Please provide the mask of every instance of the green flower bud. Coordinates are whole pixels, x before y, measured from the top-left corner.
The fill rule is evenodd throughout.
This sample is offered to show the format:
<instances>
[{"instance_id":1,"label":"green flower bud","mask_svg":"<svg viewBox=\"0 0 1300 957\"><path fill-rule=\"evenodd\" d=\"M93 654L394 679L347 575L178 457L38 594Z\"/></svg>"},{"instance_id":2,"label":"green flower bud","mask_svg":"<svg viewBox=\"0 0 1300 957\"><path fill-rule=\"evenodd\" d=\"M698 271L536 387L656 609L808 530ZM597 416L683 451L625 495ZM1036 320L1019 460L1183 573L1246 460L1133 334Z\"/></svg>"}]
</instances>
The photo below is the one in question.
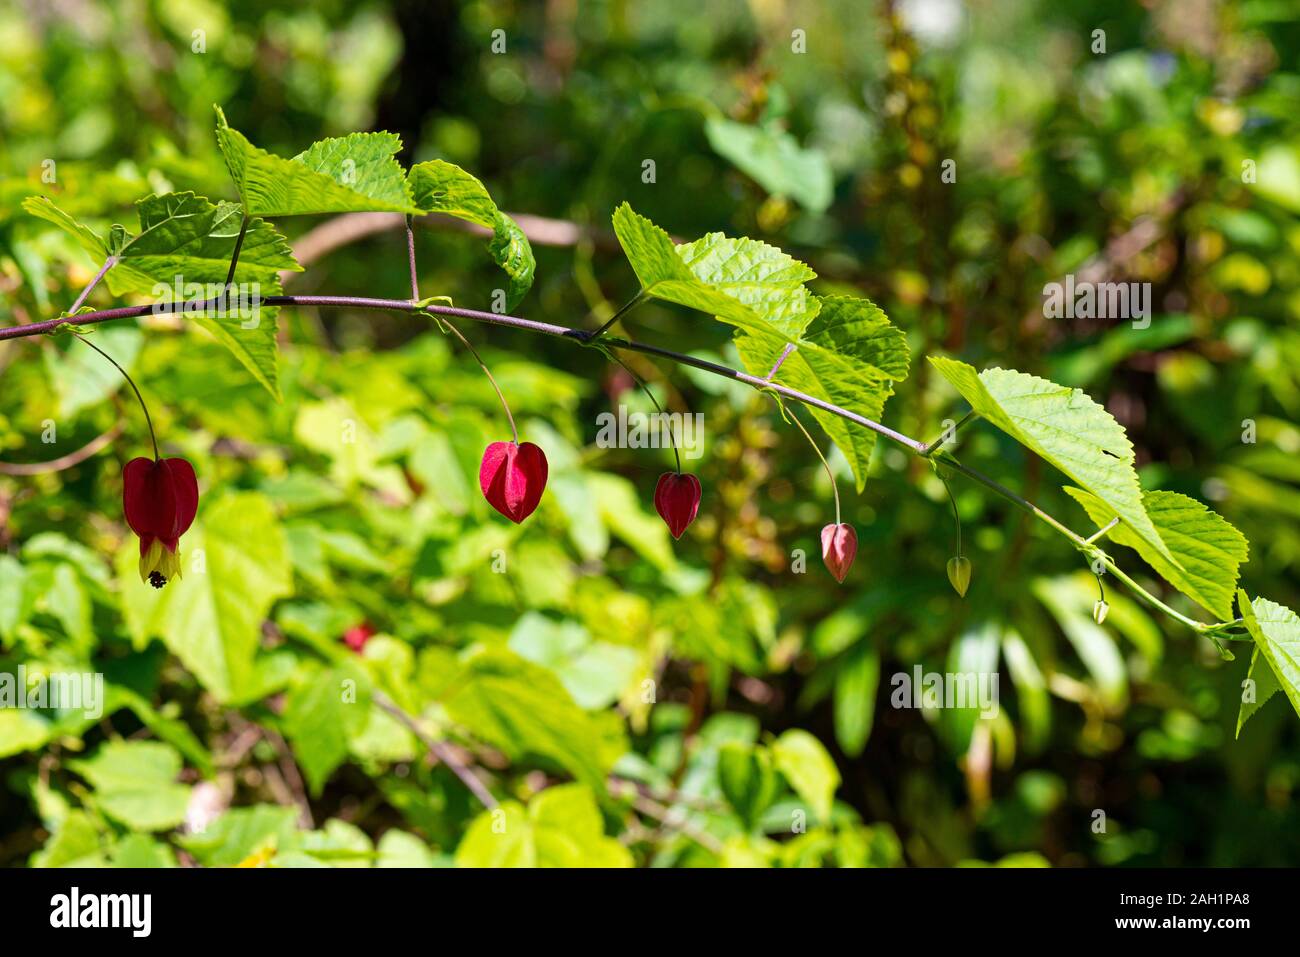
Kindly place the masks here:
<instances>
[{"instance_id":1,"label":"green flower bud","mask_svg":"<svg viewBox=\"0 0 1300 957\"><path fill-rule=\"evenodd\" d=\"M1108 603L1103 599L1099 599L1094 603L1093 614L1094 619L1098 625L1103 624L1107 616L1109 609Z\"/></svg>"},{"instance_id":2,"label":"green flower bud","mask_svg":"<svg viewBox=\"0 0 1300 957\"><path fill-rule=\"evenodd\" d=\"M950 582L959 595L964 597L968 589L971 576L971 565L968 559L962 555L948 560L947 565L947 572Z\"/></svg>"}]
</instances>

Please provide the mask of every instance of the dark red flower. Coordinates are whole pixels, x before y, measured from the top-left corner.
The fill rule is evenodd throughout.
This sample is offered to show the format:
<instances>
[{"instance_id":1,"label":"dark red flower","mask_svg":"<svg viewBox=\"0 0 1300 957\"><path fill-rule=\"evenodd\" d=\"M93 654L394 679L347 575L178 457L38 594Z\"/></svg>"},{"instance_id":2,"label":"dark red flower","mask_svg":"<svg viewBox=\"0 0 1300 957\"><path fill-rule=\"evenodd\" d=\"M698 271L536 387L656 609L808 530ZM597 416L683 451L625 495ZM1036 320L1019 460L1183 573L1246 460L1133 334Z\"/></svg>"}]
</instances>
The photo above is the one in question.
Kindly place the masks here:
<instances>
[{"instance_id":1,"label":"dark red flower","mask_svg":"<svg viewBox=\"0 0 1300 957\"><path fill-rule=\"evenodd\" d=\"M827 525L822 529L821 538L824 562L837 581L843 583L855 559L857 548L856 532L851 525L844 523Z\"/></svg>"},{"instance_id":2,"label":"dark red flower","mask_svg":"<svg viewBox=\"0 0 1300 957\"><path fill-rule=\"evenodd\" d=\"M701 485L697 477L688 473L665 472L659 479L655 491L654 501L656 510L665 521L674 539L679 539L686 529L696 518L702 493Z\"/></svg>"},{"instance_id":3,"label":"dark red flower","mask_svg":"<svg viewBox=\"0 0 1300 957\"><path fill-rule=\"evenodd\" d=\"M124 509L127 523L140 540L140 578L159 589L169 580L182 577L178 551L180 537L190 528L197 512L198 494L196 477L192 465L183 458L155 459L140 456L128 462L123 471L124 485Z\"/></svg>"},{"instance_id":4,"label":"dark red flower","mask_svg":"<svg viewBox=\"0 0 1300 957\"><path fill-rule=\"evenodd\" d=\"M485 450L480 469L480 486L486 500L500 513L515 523L520 523L534 511L539 503L547 481L548 465L543 451L533 443L493 442Z\"/></svg>"},{"instance_id":5,"label":"dark red flower","mask_svg":"<svg viewBox=\"0 0 1300 957\"><path fill-rule=\"evenodd\" d=\"M343 636L343 642L352 650L359 653L363 650L365 645L377 632L367 623L363 622L348 629Z\"/></svg>"}]
</instances>

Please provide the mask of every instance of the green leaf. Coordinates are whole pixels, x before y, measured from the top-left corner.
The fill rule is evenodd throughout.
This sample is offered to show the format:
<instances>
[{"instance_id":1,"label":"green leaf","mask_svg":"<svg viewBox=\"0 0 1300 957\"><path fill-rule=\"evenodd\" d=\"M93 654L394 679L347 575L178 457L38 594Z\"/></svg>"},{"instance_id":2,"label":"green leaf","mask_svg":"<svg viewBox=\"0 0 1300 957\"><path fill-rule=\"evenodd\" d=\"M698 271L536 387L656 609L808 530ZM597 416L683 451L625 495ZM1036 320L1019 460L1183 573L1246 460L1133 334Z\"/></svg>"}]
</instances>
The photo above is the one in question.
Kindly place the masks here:
<instances>
[{"instance_id":1,"label":"green leaf","mask_svg":"<svg viewBox=\"0 0 1300 957\"><path fill-rule=\"evenodd\" d=\"M233 867L257 852L275 849L291 843L296 837L297 808L266 805L256 805L251 807L235 808L227 811L200 833L189 834L179 838L179 843L194 855L198 862L209 867Z\"/></svg>"},{"instance_id":2,"label":"green leaf","mask_svg":"<svg viewBox=\"0 0 1300 957\"><path fill-rule=\"evenodd\" d=\"M746 237L731 238L719 233L710 233L695 241L676 247L676 252L699 282L745 305L762 323L756 327L748 321L735 321L722 314L717 317L745 329L773 330L792 339L799 336L818 313L820 302L808 293L803 284L817 276L811 268L775 247Z\"/></svg>"},{"instance_id":3,"label":"green leaf","mask_svg":"<svg viewBox=\"0 0 1300 957\"><path fill-rule=\"evenodd\" d=\"M355 133L345 137L322 140L292 159L284 159L252 145L244 135L228 125L223 111L217 106L217 140L228 169L238 189L243 207L249 214L273 216L334 213L357 211L383 211L415 214L421 212L413 200L407 180L394 155L402 148L400 138L390 133Z\"/></svg>"},{"instance_id":4,"label":"green leaf","mask_svg":"<svg viewBox=\"0 0 1300 957\"><path fill-rule=\"evenodd\" d=\"M269 500L257 493L239 493L223 497L203 510L201 520L181 541L183 577L158 591L140 582L137 568L138 546L133 538L123 548L117 564L124 614L133 635L140 644L154 635L160 638L222 703L235 703L259 691L254 661L261 637L261 626L275 600L290 593L291 579L286 539ZM202 550L203 562L197 569L194 557Z\"/></svg>"},{"instance_id":5,"label":"green leaf","mask_svg":"<svg viewBox=\"0 0 1300 957\"><path fill-rule=\"evenodd\" d=\"M586 628L574 621L556 622L539 613L530 611L523 615L512 630L508 645L510 649L528 660L544 666L555 673L578 705L585 709L600 709L612 704L638 673L641 657L633 648L593 640Z\"/></svg>"},{"instance_id":6,"label":"green leaf","mask_svg":"<svg viewBox=\"0 0 1300 957\"><path fill-rule=\"evenodd\" d=\"M216 204L191 192L151 195L136 202L140 231L132 235L120 226L114 226L108 242L58 208L46 197L31 197L22 204L28 212L57 225L74 236L98 264L105 262L111 251L119 260L104 278L113 295L132 293L159 298L167 294L176 299L175 287L179 277L184 298L207 296L208 290L187 291L183 285L225 283L244 214L238 204L223 202ZM279 293L278 271L285 270L301 271L284 237L270 224L255 217L249 221L234 278L235 282L267 285L262 295ZM161 285L165 293L154 288Z\"/></svg>"},{"instance_id":7,"label":"green leaf","mask_svg":"<svg viewBox=\"0 0 1300 957\"><path fill-rule=\"evenodd\" d=\"M592 790L579 783L547 788L532 799L527 809L513 801L504 802L500 808L485 811L472 822L454 856L458 867L502 867L625 868L633 866L632 856L618 841L605 835L603 821Z\"/></svg>"},{"instance_id":8,"label":"green leaf","mask_svg":"<svg viewBox=\"0 0 1300 957\"><path fill-rule=\"evenodd\" d=\"M1244 536L1227 521L1198 501L1175 492L1149 491L1142 494L1143 505L1159 535L1181 567L1175 566L1122 522L1107 532L1107 537L1132 548L1173 586L1196 601L1224 622L1233 619L1232 603L1241 564L1247 560L1249 546ZM1084 507L1092 521L1102 528L1115 518L1115 511L1096 496L1077 488L1066 487L1065 491Z\"/></svg>"},{"instance_id":9,"label":"green leaf","mask_svg":"<svg viewBox=\"0 0 1300 957\"><path fill-rule=\"evenodd\" d=\"M199 302L221 296L243 217L239 205L225 202L216 205L190 192L149 196L137 203L141 231L133 236L117 225L112 234L120 238L107 243L42 197L25 200L24 208L72 233L98 263L105 261L112 245L119 260L106 274L105 281L113 295L135 293L163 301ZM301 271L282 235L262 219L254 218L249 223L233 280L243 288L225 311L185 312L226 347L279 401L276 331L277 307L258 305L249 309L247 303L281 293L279 270Z\"/></svg>"},{"instance_id":10,"label":"green leaf","mask_svg":"<svg viewBox=\"0 0 1300 957\"><path fill-rule=\"evenodd\" d=\"M861 754L872 730L880 670L879 651L871 643L863 642L849 652L836 670L833 698L834 708L834 724L836 739L843 751L851 758Z\"/></svg>"},{"instance_id":11,"label":"green leaf","mask_svg":"<svg viewBox=\"0 0 1300 957\"><path fill-rule=\"evenodd\" d=\"M106 815L127 826L142 831L158 831L173 828L184 820L191 789L175 782L182 765L180 754L169 745L155 742L133 741L110 741L99 748L92 758L69 762L69 767L90 782L95 789L96 802Z\"/></svg>"},{"instance_id":12,"label":"green leaf","mask_svg":"<svg viewBox=\"0 0 1300 957\"><path fill-rule=\"evenodd\" d=\"M174 853L167 844L142 834L131 834L107 847L106 853L112 867L139 869L173 868L178 866Z\"/></svg>"},{"instance_id":13,"label":"green leaf","mask_svg":"<svg viewBox=\"0 0 1300 957\"><path fill-rule=\"evenodd\" d=\"M820 822L829 820L834 794L840 783L840 774L833 760L819 740L808 732L801 729L790 729L783 733L771 746L777 768L800 797L809 804Z\"/></svg>"},{"instance_id":14,"label":"green leaf","mask_svg":"<svg viewBox=\"0 0 1300 957\"><path fill-rule=\"evenodd\" d=\"M442 702L453 720L516 759L530 753L552 759L594 789L603 790L605 778L621 748L609 746L602 725L575 704L556 676L549 670L502 648L484 648L472 653L453 684L454 692Z\"/></svg>"},{"instance_id":15,"label":"green leaf","mask_svg":"<svg viewBox=\"0 0 1300 957\"><path fill-rule=\"evenodd\" d=\"M127 386L120 372L84 344L78 343L75 336L67 336L67 349L49 348L42 350L46 369L58 400L59 415L70 419L83 409L94 406ZM96 344L115 359L128 372L132 372L143 341L143 333L132 323L101 329L96 337Z\"/></svg>"},{"instance_id":16,"label":"green leaf","mask_svg":"<svg viewBox=\"0 0 1300 957\"><path fill-rule=\"evenodd\" d=\"M718 779L724 796L745 825L752 830L757 827L763 813L776 799L780 792L780 783L770 752L762 747L729 741L718 750Z\"/></svg>"},{"instance_id":17,"label":"green leaf","mask_svg":"<svg viewBox=\"0 0 1300 957\"><path fill-rule=\"evenodd\" d=\"M90 815L83 811L78 810L70 812L43 848L32 857L31 866L41 868L68 867L91 867L104 866L105 862L99 830Z\"/></svg>"},{"instance_id":18,"label":"green leaf","mask_svg":"<svg viewBox=\"0 0 1300 957\"><path fill-rule=\"evenodd\" d=\"M789 197L813 213L822 213L830 206L833 196L833 179L830 164L825 154L818 150L801 148L792 135L780 129L739 123L722 117L710 117L705 124L706 135L712 148L774 196Z\"/></svg>"},{"instance_id":19,"label":"green leaf","mask_svg":"<svg viewBox=\"0 0 1300 957\"><path fill-rule=\"evenodd\" d=\"M1025 373L994 368L978 373L966 363L942 357L930 357L931 364L953 385L977 413L1066 474L1111 507L1132 532L1174 565L1178 564L1147 515L1133 462L1134 450L1123 429L1108 412L1080 390L1067 388Z\"/></svg>"},{"instance_id":20,"label":"green leaf","mask_svg":"<svg viewBox=\"0 0 1300 957\"><path fill-rule=\"evenodd\" d=\"M423 211L445 214L479 225L493 233L488 248L494 262L506 272L510 280L507 296L507 309L513 309L531 287L535 271L535 260L527 237L513 219L499 209L480 180L456 165L439 159L412 166L408 176L415 204Z\"/></svg>"},{"instance_id":21,"label":"green leaf","mask_svg":"<svg viewBox=\"0 0 1300 957\"><path fill-rule=\"evenodd\" d=\"M52 737L55 729L53 724L36 711L3 706L0 710L0 759L44 746Z\"/></svg>"},{"instance_id":22,"label":"green leaf","mask_svg":"<svg viewBox=\"0 0 1300 957\"><path fill-rule=\"evenodd\" d=\"M1047 742L1050 730L1051 708L1047 682L1027 643L1018 631L1007 629L1002 633L1002 651L1009 674L1016 689L1020 721L1024 729L1026 747L1031 753L1039 751Z\"/></svg>"},{"instance_id":23,"label":"green leaf","mask_svg":"<svg viewBox=\"0 0 1300 957\"><path fill-rule=\"evenodd\" d=\"M802 284L816 275L810 268L767 244L747 239L730 239L716 232L679 248L662 229L623 203L613 213L613 226L620 243L641 284L643 294L708 313L742 329L796 337L816 313L816 304Z\"/></svg>"},{"instance_id":24,"label":"green leaf","mask_svg":"<svg viewBox=\"0 0 1300 957\"><path fill-rule=\"evenodd\" d=\"M438 860L432 850L414 834L396 829L389 829L380 839L376 848L379 857L374 866L380 868L430 868L438 866Z\"/></svg>"},{"instance_id":25,"label":"green leaf","mask_svg":"<svg viewBox=\"0 0 1300 957\"><path fill-rule=\"evenodd\" d=\"M1255 647L1253 651L1246 680L1253 683L1253 700L1246 700L1245 688L1243 684L1243 698L1240 705L1235 735L1239 739L1244 724L1280 689L1277 677L1259 647Z\"/></svg>"},{"instance_id":26,"label":"green leaf","mask_svg":"<svg viewBox=\"0 0 1300 957\"><path fill-rule=\"evenodd\" d=\"M794 342L776 334L753 332L740 336L735 342L743 364L751 375L766 377L790 344L796 345L783 362L773 380L877 422L881 419L886 401L893 393L894 383L906 379L911 361L905 335L869 300L846 297L827 297L816 300L819 310L802 337ZM859 492L865 486L877 433L826 411L809 406L809 410L851 465Z\"/></svg>"},{"instance_id":27,"label":"green leaf","mask_svg":"<svg viewBox=\"0 0 1300 957\"><path fill-rule=\"evenodd\" d=\"M1238 610L1259 651L1271 669L1278 684L1286 694L1296 712L1300 715L1300 618L1290 609L1262 598L1250 602L1245 592L1239 589L1237 593ZM1261 675L1259 686L1267 687ZM1260 697L1256 707L1266 699ZM1239 728L1244 719L1239 716Z\"/></svg>"},{"instance_id":28,"label":"green leaf","mask_svg":"<svg viewBox=\"0 0 1300 957\"><path fill-rule=\"evenodd\" d=\"M370 708L369 683L360 668L341 666L327 667L314 663L306 663L297 668L285 698L283 717L285 735L291 744L313 795L318 796L331 774L347 757L350 739L364 730Z\"/></svg>"}]
</instances>

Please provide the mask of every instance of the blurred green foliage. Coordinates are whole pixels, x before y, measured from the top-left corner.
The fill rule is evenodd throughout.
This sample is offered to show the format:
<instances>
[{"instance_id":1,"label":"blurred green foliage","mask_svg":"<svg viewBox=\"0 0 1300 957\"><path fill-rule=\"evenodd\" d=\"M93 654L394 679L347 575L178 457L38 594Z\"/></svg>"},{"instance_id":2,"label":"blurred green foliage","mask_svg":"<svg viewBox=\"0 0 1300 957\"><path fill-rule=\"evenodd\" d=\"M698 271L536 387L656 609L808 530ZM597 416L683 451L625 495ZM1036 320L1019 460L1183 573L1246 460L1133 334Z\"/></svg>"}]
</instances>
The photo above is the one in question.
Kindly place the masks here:
<instances>
[{"instance_id":1,"label":"blurred green foliage","mask_svg":"<svg viewBox=\"0 0 1300 957\"><path fill-rule=\"evenodd\" d=\"M56 459L120 428L109 446L63 471L0 475L0 669L103 671L108 695L102 720L56 711L0 711L0 864L719 865L1285 865L1300 853L1297 719L1278 694L1234 738L1247 656L1223 662L1211 644L1110 586L1106 627L1091 624L1096 584L1075 552L975 484L953 484L973 574L964 602L945 579L954 533L945 491L923 463L878 442L862 494L844 457L831 455L861 552L844 587L819 567L817 533L834 511L822 466L766 397L702 372L628 359L670 410L705 413L700 519L674 544L649 502L671 452L598 448L596 416L618 404L650 411L628 377L593 351L497 328L467 328L552 470L542 508L522 527L506 526L474 489L479 455L508 432L479 368L425 318L287 308L280 313L280 405L212 340L166 318L104 326L94 335L141 383L164 446L196 464L203 500L185 548L209 567L159 595L141 587L121 509L121 465L149 443L130 393L69 335L0 345L0 460L15 464ZM914 2L393 3L131 1L6 5L0 24L0 324L49 319L70 305L99 264L19 205L37 193L93 223L128 222L141 195L179 190L236 200L212 131L213 102L259 146L290 157L321 137L385 128L403 137L402 164L445 158L479 175L503 210L559 219L533 235L537 279L516 314L591 329L638 288L610 233L609 213L624 200L680 238L717 230L764 239L813 265L817 294L870 296L906 334L914 363L884 415L901 432L932 439L966 407L922 357L941 352L1086 389L1128 429L1144 484L1206 500L1250 539L1244 587L1294 609L1300 601L1300 220L1300 46L1287 5L1264 0L1087 4ZM402 297L410 284L400 230L337 246L289 282L288 291ZM990 426L963 427L962 456L1083 532L1092 526L1057 474ZM420 230L421 292L485 310L503 280L481 243L449 230ZM1044 286L1068 274L1153 285L1151 323L1044 316ZM922 671L999 670L1000 712L892 707L893 677ZM637 338L738 364L727 328L669 304L649 303L628 320ZM383 704L393 703L490 775L511 841L492 841L494 818ZM1186 615L1198 610L1119 548L1123 564ZM358 656L341 639L363 622L376 632ZM289 217L276 224L296 241L321 221Z\"/></svg>"}]
</instances>

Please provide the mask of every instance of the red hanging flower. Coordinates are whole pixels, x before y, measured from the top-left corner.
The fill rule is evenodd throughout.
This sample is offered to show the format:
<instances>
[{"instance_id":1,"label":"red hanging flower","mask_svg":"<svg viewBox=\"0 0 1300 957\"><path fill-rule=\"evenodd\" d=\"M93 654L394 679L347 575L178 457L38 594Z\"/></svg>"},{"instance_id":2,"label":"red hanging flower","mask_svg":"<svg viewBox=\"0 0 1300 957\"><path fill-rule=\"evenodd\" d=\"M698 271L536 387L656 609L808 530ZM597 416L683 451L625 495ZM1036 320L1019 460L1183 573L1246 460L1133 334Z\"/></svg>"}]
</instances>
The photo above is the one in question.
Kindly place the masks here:
<instances>
[{"instance_id":1,"label":"red hanging flower","mask_svg":"<svg viewBox=\"0 0 1300 957\"><path fill-rule=\"evenodd\" d=\"M183 458L155 459L140 456L128 462L124 469L124 509L127 523L140 540L140 578L159 589L171 579L181 577L180 558L177 551L180 537L189 529L196 515L198 500L197 482L193 466Z\"/></svg>"},{"instance_id":2,"label":"red hanging flower","mask_svg":"<svg viewBox=\"0 0 1300 957\"><path fill-rule=\"evenodd\" d=\"M674 539L679 539L686 529L696 518L702 493L701 484L695 475L687 473L665 472L659 479L656 487L654 499L655 508L666 523Z\"/></svg>"},{"instance_id":3,"label":"red hanging flower","mask_svg":"<svg viewBox=\"0 0 1300 957\"><path fill-rule=\"evenodd\" d=\"M822 530L821 537L824 562L837 581L843 583L855 559L857 548L856 532L852 526L846 523L826 525Z\"/></svg>"},{"instance_id":4,"label":"red hanging flower","mask_svg":"<svg viewBox=\"0 0 1300 957\"><path fill-rule=\"evenodd\" d=\"M366 644L377 632L365 621L346 630L341 640L352 650L359 653L363 650Z\"/></svg>"},{"instance_id":5,"label":"red hanging flower","mask_svg":"<svg viewBox=\"0 0 1300 957\"><path fill-rule=\"evenodd\" d=\"M485 499L500 513L515 523L520 523L534 511L539 503L548 478L548 467L545 455L538 445L528 443L502 442L491 443L485 451L480 468L480 486Z\"/></svg>"}]
</instances>

